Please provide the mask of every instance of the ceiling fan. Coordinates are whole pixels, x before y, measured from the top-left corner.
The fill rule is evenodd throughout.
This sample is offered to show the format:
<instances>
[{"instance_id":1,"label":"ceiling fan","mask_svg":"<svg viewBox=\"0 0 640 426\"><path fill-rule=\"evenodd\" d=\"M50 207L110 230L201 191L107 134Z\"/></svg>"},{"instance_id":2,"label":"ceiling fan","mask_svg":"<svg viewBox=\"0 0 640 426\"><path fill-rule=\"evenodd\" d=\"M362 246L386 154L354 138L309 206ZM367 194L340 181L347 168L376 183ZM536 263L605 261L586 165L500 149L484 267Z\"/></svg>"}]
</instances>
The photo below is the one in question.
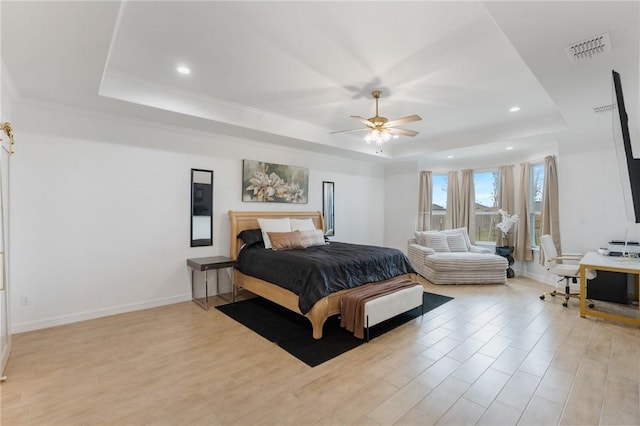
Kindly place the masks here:
<instances>
[{"instance_id":1,"label":"ceiling fan","mask_svg":"<svg viewBox=\"0 0 640 426\"><path fill-rule=\"evenodd\" d=\"M394 128L396 126L416 121L420 121L421 117L417 115L413 115L389 121L387 118L379 116L378 109L378 101L382 93L380 90L372 91L372 95L375 100L376 104L375 116L367 119L360 116L350 116L368 126L363 128L344 130L331 132L331 134L347 132L366 131L370 131L363 140L367 143L375 142L380 145L385 142L389 141L394 134L415 137L419 132L404 129Z\"/></svg>"}]
</instances>

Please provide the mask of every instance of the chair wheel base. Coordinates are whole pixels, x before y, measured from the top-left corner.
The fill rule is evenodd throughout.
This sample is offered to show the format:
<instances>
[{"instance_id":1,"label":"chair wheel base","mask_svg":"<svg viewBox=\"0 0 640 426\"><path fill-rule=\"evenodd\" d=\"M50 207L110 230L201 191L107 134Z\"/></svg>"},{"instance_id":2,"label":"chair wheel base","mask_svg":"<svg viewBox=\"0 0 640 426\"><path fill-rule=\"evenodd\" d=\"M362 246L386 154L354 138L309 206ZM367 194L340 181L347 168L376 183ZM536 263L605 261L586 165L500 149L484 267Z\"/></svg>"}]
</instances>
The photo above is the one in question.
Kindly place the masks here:
<instances>
[{"instance_id":1,"label":"chair wheel base","mask_svg":"<svg viewBox=\"0 0 640 426\"><path fill-rule=\"evenodd\" d=\"M563 302L562 305L564 307L568 307L568 303L567 302Z\"/></svg>"},{"instance_id":2,"label":"chair wheel base","mask_svg":"<svg viewBox=\"0 0 640 426\"><path fill-rule=\"evenodd\" d=\"M543 295L541 295L540 298L540 300L545 300L545 296Z\"/></svg>"},{"instance_id":3,"label":"chair wheel base","mask_svg":"<svg viewBox=\"0 0 640 426\"><path fill-rule=\"evenodd\" d=\"M595 307L596 306L592 303L587 306L591 309Z\"/></svg>"}]
</instances>

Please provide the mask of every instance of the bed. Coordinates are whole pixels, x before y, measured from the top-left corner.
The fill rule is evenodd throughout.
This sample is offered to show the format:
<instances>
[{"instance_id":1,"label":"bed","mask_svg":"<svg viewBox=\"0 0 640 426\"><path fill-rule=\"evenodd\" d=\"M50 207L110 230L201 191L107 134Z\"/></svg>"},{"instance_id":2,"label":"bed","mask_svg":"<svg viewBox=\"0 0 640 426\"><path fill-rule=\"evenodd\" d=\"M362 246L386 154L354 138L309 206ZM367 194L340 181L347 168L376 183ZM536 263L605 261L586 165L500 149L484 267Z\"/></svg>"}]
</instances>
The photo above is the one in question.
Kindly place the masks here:
<instances>
[{"instance_id":1,"label":"bed","mask_svg":"<svg viewBox=\"0 0 640 426\"><path fill-rule=\"evenodd\" d=\"M240 289L244 289L307 317L312 325L314 339L321 339L323 326L328 317L340 313L340 302L342 297L354 288L349 288L333 291L319 298L309 307L308 302L301 300L300 296L293 291L282 286L242 272L238 268L234 268L233 290L236 295ZM321 212L287 211L281 212L229 211L230 227L230 253L233 260L238 262L240 252L243 248L244 243L238 236L242 231L255 229L259 229L258 218L275 219L279 218L306 219L310 218L317 229L323 229L323 221ZM404 278L415 280L415 272L407 260L408 267L404 269L399 265L396 272L401 271L392 277L388 276L381 280L371 281L364 277L356 284L349 284L354 287L366 284L370 282L384 282L399 278ZM384 249L398 253L406 259L400 251L392 249ZM328 246L342 246L338 243L332 243ZM394 267L387 274L394 273ZM262 249L270 252L271 250ZM369 247L373 249L379 248Z\"/></svg>"}]
</instances>

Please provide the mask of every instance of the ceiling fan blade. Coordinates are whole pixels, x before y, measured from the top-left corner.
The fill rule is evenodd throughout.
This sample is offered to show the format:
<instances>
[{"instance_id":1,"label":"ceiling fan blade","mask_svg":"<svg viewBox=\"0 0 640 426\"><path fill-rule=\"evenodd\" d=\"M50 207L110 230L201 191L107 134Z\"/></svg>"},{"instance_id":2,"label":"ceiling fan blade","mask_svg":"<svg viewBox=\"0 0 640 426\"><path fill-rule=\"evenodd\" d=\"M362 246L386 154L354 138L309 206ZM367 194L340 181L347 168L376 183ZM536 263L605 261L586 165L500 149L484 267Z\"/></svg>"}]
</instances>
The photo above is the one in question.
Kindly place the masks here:
<instances>
[{"instance_id":1,"label":"ceiling fan blade","mask_svg":"<svg viewBox=\"0 0 640 426\"><path fill-rule=\"evenodd\" d=\"M348 132L367 131L371 131L370 130L369 128L357 128L359 129L354 129L335 131L329 133L332 134Z\"/></svg>"},{"instance_id":2,"label":"ceiling fan blade","mask_svg":"<svg viewBox=\"0 0 640 426\"><path fill-rule=\"evenodd\" d=\"M411 136L411 137L415 136L420 133L419 132L410 130L394 128L385 128L385 131L387 131L392 134L397 134L407 136Z\"/></svg>"},{"instance_id":3,"label":"ceiling fan blade","mask_svg":"<svg viewBox=\"0 0 640 426\"><path fill-rule=\"evenodd\" d=\"M405 117L389 121L382 126L386 128L417 121L423 120L420 116L416 115L413 115Z\"/></svg>"},{"instance_id":4,"label":"ceiling fan blade","mask_svg":"<svg viewBox=\"0 0 640 426\"><path fill-rule=\"evenodd\" d=\"M375 124L363 117L359 116L351 116L351 118L353 118L361 122L370 127L375 127Z\"/></svg>"}]
</instances>

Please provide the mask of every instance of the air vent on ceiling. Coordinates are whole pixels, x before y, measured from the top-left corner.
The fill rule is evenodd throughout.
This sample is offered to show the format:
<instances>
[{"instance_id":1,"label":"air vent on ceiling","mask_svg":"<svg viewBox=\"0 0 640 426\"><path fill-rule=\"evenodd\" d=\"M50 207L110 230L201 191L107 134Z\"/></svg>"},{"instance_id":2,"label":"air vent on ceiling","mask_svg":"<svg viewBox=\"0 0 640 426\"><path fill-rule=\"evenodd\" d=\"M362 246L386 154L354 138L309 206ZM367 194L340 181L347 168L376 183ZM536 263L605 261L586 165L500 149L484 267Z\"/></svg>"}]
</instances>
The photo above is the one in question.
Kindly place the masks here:
<instances>
[{"instance_id":1,"label":"air vent on ceiling","mask_svg":"<svg viewBox=\"0 0 640 426\"><path fill-rule=\"evenodd\" d=\"M597 113L605 112L613 110L613 109L616 105L615 103L613 104L604 105L598 106L593 108L594 112Z\"/></svg>"},{"instance_id":2,"label":"air vent on ceiling","mask_svg":"<svg viewBox=\"0 0 640 426\"><path fill-rule=\"evenodd\" d=\"M565 49L571 61L574 62L590 58L611 50L611 46L609 34L605 33L583 41L574 44L566 47Z\"/></svg>"}]
</instances>

